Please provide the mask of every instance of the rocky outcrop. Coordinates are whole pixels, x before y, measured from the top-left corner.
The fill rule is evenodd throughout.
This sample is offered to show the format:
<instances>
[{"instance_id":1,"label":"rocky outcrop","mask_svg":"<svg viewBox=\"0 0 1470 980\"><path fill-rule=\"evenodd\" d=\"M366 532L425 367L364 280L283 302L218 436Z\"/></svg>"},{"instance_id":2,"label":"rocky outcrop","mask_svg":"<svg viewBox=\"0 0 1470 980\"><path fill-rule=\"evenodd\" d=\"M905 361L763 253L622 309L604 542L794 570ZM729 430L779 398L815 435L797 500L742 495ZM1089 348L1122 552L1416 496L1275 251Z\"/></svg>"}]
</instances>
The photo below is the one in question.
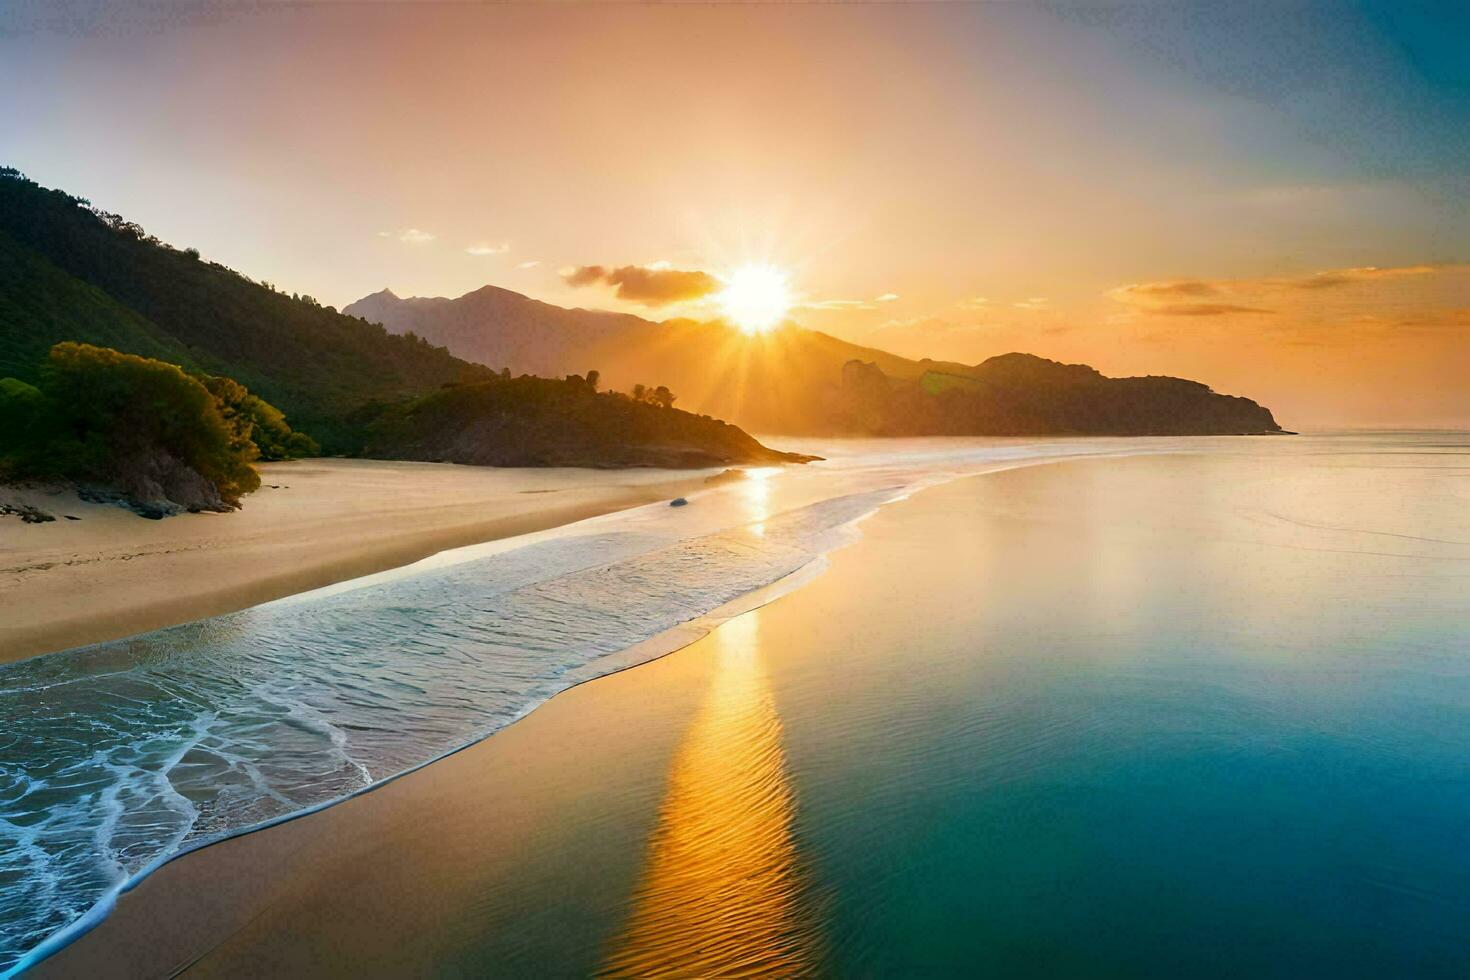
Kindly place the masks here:
<instances>
[{"instance_id":1,"label":"rocky outcrop","mask_svg":"<svg viewBox=\"0 0 1470 980\"><path fill-rule=\"evenodd\" d=\"M203 476L163 450L153 449L136 454L124 461L114 486L79 488L79 495L90 502L111 503L123 506L146 518L157 519L185 512L229 512L235 508L222 500L217 487Z\"/></svg>"}]
</instances>

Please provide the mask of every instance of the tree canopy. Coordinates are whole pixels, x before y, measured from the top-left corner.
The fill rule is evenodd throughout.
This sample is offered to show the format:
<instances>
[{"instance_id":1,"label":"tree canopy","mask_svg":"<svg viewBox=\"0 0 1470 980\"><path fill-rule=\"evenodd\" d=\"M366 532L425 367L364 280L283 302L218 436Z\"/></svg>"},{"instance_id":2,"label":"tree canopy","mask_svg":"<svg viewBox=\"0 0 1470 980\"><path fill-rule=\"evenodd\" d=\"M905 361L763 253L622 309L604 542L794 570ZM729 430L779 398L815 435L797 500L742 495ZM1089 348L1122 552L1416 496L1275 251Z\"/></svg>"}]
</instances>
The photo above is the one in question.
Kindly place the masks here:
<instances>
[{"instance_id":1,"label":"tree canopy","mask_svg":"<svg viewBox=\"0 0 1470 980\"><path fill-rule=\"evenodd\" d=\"M290 428L281 412L227 377L193 375L174 364L86 344L66 342L54 346L39 369L37 385L12 378L0 379L0 474L13 478L55 478L117 487L135 499L162 500L199 510L216 504L239 507L240 498L261 485L253 464L259 458L285 458L317 452L314 441Z\"/></svg>"}]
</instances>

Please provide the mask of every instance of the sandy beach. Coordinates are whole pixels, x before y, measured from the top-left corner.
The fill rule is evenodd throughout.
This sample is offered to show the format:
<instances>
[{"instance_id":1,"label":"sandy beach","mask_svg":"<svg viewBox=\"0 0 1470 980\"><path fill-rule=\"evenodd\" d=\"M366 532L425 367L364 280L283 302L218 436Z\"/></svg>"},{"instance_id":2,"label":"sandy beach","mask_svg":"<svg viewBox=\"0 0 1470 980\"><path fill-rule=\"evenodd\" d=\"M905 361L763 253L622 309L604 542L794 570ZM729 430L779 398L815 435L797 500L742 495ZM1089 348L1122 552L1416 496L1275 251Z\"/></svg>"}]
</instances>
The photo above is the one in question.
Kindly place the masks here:
<instances>
[{"instance_id":1,"label":"sandy beach","mask_svg":"<svg viewBox=\"0 0 1470 980\"><path fill-rule=\"evenodd\" d=\"M415 561L442 550L549 528L614 510L677 496L701 486L715 471L536 469L502 469L427 463L316 459L260 465L262 488L231 514L186 514L153 522L113 505L86 503L69 494L0 489L0 502L29 504L57 517L53 523L28 524L13 516L0 517L0 662L121 637L219 614Z\"/></svg>"},{"instance_id":2,"label":"sandy beach","mask_svg":"<svg viewBox=\"0 0 1470 980\"><path fill-rule=\"evenodd\" d=\"M1387 799L1440 786L1463 767L1463 742L1442 737L1439 719L1463 708L1464 681L1447 682L1463 627L1459 565L1467 556L1455 471L1339 456L1356 485L1332 497L1339 463L1224 453L1056 463L958 480L883 507L818 576L661 659L573 687L487 739L333 807L189 853L142 880L97 928L35 967L35 976L310 976L867 975L960 975L976 964L1007 976L1172 975L1269 975L1274 964L1301 973L1453 975L1454 970L1396 971L1410 949L1418 966L1463 966L1456 870ZM1404 497L1443 511L1438 540L1382 541ZM1400 643L1441 659L1417 677L1367 628L1386 607L1401 617ZM1459 810L1426 808L1434 841L1459 839ZM1341 734L1361 724L1365 706L1384 714L1384 739L1367 744ZM1384 849L1384 865L1368 877L1356 873L1364 839ZM1407 880L1423 880L1434 902L1386 900ZM1301 898L1329 892L1347 897L1327 908ZM1312 500L1312 511L1281 520L1296 500ZM1401 774L1428 751L1421 778ZM1396 941L1376 942L1385 914ZM1346 816L1324 825L1324 800ZM1292 881L1281 894L1261 882Z\"/></svg>"},{"instance_id":3,"label":"sandy beach","mask_svg":"<svg viewBox=\"0 0 1470 980\"><path fill-rule=\"evenodd\" d=\"M1049 467L964 480L885 508L864 523L860 541L831 555L831 566L813 581L725 624L671 655L573 687L488 739L369 792L311 815L210 846L165 865L120 900L100 926L36 967L36 976L287 975L590 975L612 964L613 975L657 975L660 955L674 956L687 966L697 949L800 930L800 871L791 850L792 816L781 735L768 675L777 668L825 675L855 642L877 651L898 643L913 617L889 615L895 604L927 595L926 607L945 606L956 558L980 547L978 529L951 523L968 484L1057 469ZM684 936L640 936L637 922L620 923L628 896L637 889L646 920L685 906ZM815 952L799 935L774 970L799 975ZM751 911L701 905L708 896L733 888ZM948 560L922 561L940 535L949 538ZM621 935L611 949L586 939L599 933ZM730 964L709 961L710 975L724 975ZM556 910L556 915L525 915L530 907ZM568 919L579 923L575 939L564 930ZM908 568L902 588L890 572ZM945 615L930 608L929 629Z\"/></svg>"}]
</instances>

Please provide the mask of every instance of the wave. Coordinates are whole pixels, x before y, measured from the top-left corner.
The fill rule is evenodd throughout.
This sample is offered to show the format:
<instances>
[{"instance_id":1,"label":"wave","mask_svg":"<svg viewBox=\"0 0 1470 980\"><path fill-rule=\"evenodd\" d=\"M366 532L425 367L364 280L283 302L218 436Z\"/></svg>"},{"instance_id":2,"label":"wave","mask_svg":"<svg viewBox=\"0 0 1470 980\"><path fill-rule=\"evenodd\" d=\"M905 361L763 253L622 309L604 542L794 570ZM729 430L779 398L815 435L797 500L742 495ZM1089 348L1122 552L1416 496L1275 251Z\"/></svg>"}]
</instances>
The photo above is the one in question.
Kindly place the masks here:
<instances>
[{"instance_id":1,"label":"wave","mask_svg":"<svg viewBox=\"0 0 1470 980\"><path fill-rule=\"evenodd\" d=\"M977 472L1081 455L1115 455L1168 450L1167 444L1135 441L1026 444L970 441L846 455L811 469L753 471L748 479L696 493L692 507L645 506L547 532L446 553L411 566L206 620L0 667L0 710L8 721L0 743L0 965L9 975L36 963L101 920L119 892L179 853L333 804L483 739L572 685L665 653L692 640L704 618L797 575L847 539L861 518L924 485Z\"/></svg>"}]
</instances>

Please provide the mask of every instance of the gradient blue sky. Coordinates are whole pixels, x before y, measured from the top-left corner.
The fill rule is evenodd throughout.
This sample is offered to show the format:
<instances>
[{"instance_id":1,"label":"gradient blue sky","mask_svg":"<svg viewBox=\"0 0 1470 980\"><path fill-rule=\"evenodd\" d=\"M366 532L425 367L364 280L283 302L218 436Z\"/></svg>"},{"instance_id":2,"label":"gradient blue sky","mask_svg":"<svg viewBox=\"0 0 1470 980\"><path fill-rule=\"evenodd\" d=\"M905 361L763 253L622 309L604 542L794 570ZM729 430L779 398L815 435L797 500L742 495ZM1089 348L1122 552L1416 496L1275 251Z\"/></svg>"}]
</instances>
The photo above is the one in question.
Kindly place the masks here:
<instances>
[{"instance_id":1,"label":"gradient blue sky","mask_svg":"<svg viewBox=\"0 0 1470 980\"><path fill-rule=\"evenodd\" d=\"M618 301L605 286L570 287L558 273L570 265L666 264L718 273L754 260L790 268L804 324L908 354L976 360L1014 348L1092 364L1110 373L1180 373L1269 403L1287 425L1470 423L1470 73L1470 8L1463 4L1361 3L754 5L332 3L184 5L0 2L0 159L249 274L339 305L387 285L401 294L456 295L491 281L557 303L625 309L657 317L709 312L701 302L654 307Z\"/></svg>"}]
</instances>

